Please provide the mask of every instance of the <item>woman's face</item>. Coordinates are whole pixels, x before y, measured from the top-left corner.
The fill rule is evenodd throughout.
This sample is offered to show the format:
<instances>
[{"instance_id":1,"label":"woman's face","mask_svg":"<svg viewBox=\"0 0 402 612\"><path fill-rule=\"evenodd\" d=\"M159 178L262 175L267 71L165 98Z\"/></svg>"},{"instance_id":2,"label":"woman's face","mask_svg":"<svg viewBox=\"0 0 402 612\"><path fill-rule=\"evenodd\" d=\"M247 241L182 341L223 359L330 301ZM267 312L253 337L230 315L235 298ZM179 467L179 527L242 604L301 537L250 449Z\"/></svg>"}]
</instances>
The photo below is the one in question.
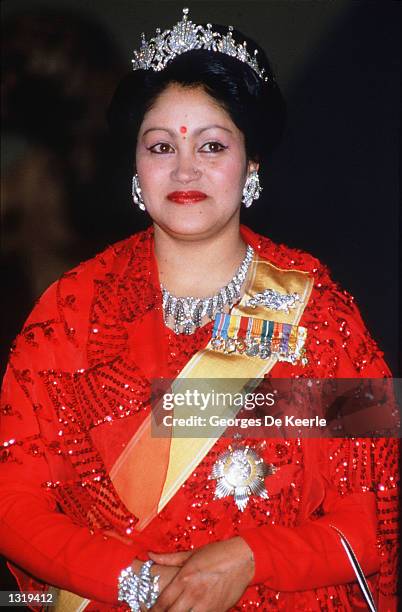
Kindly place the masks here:
<instances>
[{"instance_id":1,"label":"woman's face","mask_svg":"<svg viewBox=\"0 0 402 612\"><path fill-rule=\"evenodd\" d=\"M156 224L171 235L187 240L205 238L220 232L230 225L239 223L239 210L247 173L257 166L247 163L243 133L235 125L226 111L201 88L186 88L171 84L159 95L151 109L147 112L139 131L136 152L136 165L146 209Z\"/></svg>"}]
</instances>

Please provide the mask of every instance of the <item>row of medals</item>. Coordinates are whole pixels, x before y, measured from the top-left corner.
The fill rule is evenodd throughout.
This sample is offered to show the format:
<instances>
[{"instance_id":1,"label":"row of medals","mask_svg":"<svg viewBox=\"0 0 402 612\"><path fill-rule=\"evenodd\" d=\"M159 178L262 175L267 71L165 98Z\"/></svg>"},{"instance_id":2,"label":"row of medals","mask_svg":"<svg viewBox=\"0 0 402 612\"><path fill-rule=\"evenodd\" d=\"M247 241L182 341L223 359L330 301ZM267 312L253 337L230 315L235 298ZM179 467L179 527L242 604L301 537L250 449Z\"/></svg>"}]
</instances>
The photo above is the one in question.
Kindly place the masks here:
<instances>
[{"instance_id":1,"label":"row of medals","mask_svg":"<svg viewBox=\"0 0 402 612\"><path fill-rule=\"evenodd\" d=\"M262 359L267 359L272 355L271 343L267 342L262 342L255 339L250 340L238 338L239 339L231 338L224 338L221 336L217 336L211 340L211 345L214 350L218 350L228 354L235 353L243 354L244 353L248 356L252 357L257 356Z\"/></svg>"}]
</instances>

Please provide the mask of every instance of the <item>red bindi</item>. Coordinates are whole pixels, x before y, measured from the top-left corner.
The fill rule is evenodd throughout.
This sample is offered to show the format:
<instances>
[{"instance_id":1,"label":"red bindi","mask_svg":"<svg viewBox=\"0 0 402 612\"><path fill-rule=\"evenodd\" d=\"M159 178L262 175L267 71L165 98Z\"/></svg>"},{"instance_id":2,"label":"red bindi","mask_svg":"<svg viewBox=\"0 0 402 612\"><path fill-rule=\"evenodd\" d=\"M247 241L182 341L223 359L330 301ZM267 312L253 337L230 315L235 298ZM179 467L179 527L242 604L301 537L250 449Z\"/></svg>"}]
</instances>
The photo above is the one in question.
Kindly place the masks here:
<instances>
[{"instance_id":1,"label":"red bindi","mask_svg":"<svg viewBox=\"0 0 402 612\"><path fill-rule=\"evenodd\" d=\"M183 134L185 134L187 131L187 127L185 126L181 126L180 128L180 132Z\"/></svg>"}]
</instances>

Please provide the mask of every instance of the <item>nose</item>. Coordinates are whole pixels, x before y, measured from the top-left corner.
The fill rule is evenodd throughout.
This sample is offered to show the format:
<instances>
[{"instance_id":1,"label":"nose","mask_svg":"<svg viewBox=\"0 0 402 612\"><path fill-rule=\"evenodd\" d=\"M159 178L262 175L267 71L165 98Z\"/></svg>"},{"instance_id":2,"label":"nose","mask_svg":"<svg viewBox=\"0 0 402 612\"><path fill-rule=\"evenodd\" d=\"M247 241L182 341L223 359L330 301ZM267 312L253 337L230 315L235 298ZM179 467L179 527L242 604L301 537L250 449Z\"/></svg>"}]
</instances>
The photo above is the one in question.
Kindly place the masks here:
<instances>
[{"instance_id":1,"label":"nose","mask_svg":"<svg viewBox=\"0 0 402 612\"><path fill-rule=\"evenodd\" d=\"M177 154L175 166L172 170L171 175L172 179L176 181L181 183L186 184L199 179L201 175L201 171L198 167L195 159L193 155L189 152L181 152Z\"/></svg>"}]
</instances>

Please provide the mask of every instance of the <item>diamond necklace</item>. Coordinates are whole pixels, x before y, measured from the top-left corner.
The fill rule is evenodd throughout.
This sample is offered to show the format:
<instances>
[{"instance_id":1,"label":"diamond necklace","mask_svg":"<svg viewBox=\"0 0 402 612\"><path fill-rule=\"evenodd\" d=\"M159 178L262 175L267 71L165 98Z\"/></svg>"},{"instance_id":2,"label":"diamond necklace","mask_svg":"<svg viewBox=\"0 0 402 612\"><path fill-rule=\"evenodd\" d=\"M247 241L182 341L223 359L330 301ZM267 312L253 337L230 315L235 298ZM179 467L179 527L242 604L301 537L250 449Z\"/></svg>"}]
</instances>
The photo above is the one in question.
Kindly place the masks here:
<instances>
[{"instance_id":1,"label":"diamond necklace","mask_svg":"<svg viewBox=\"0 0 402 612\"><path fill-rule=\"evenodd\" d=\"M231 307L239 300L241 289L247 275L254 253L253 248L248 244L245 257L230 282L211 297L199 298L189 296L183 297L177 297L173 295L161 284L162 296L162 301L165 326L172 320L174 327L174 332L178 334L182 333L188 335L193 334L197 328L201 327L203 317L206 316L213 321L217 314L223 312L226 306Z\"/></svg>"}]
</instances>

